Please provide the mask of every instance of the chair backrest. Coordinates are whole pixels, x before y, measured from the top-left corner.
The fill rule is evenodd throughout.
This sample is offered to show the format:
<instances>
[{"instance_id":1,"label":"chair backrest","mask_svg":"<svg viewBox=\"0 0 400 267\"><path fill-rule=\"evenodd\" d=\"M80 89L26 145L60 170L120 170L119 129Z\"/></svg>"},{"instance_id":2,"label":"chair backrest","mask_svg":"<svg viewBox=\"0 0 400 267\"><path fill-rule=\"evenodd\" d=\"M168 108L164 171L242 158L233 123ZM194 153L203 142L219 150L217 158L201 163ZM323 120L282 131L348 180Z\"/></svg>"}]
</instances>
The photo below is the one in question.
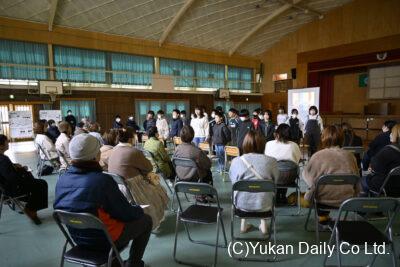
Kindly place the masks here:
<instances>
[{"instance_id":1,"label":"chair backrest","mask_svg":"<svg viewBox=\"0 0 400 267\"><path fill-rule=\"evenodd\" d=\"M344 150L346 150L353 153L354 154L358 154L362 157L364 153L364 148L361 146L346 146L341 148Z\"/></svg>"},{"instance_id":2,"label":"chair backrest","mask_svg":"<svg viewBox=\"0 0 400 267\"><path fill-rule=\"evenodd\" d=\"M177 193L179 192L192 195L211 195L216 197L216 204L220 209L220 205L217 190L211 185L205 183L189 182L177 182L174 187L175 192ZM182 211L182 208L180 200L178 194L176 194L179 206L181 206L180 207Z\"/></svg>"},{"instance_id":3,"label":"chair backrest","mask_svg":"<svg viewBox=\"0 0 400 267\"><path fill-rule=\"evenodd\" d=\"M210 152L210 144L205 142L201 143L199 143L199 148L204 151L209 152Z\"/></svg>"},{"instance_id":4,"label":"chair backrest","mask_svg":"<svg viewBox=\"0 0 400 267\"><path fill-rule=\"evenodd\" d=\"M147 150L143 150L145 149L141 150L145 157L150 161L153 166L153 170L155 173L159 173L161 172L159 167L156 161L153 153Z\"/></svg>"},{"instance_id":5,"label":"chair backrest","mask_svg":"<svg viewBox=\"0 0 400 267\"><path fill-rule=\"evenodd\" d=\"M60 150L56 149L58 155L61 160L65 163L68 168L70 165L67 160L64 154L64 152L63 154Z\"/></svg>"},{"instance_id":6,"label":"chair backrest","mask_svg":"<svg viewBox=\"0 0 400 267\"><path fill-rule=\"evenodd\" d=\"M178 179L182 180L181 176L180 178L179 176L179 172L177 171L177 167L190 168L192 173L193 173L191 178L186 180L200 179L199 172L199 168L197 164L194 160L186 158L182 158L174 157L172 159L172 163L177 175Z\"/></svg>"},{"instance_id":7,"label":"chair backrest","mask_svg":"<svg viewBox=\"0 0 400 267\"><path fill-rule=\"evenodd\" d=\"M316 186L314 196L318 196L319 191L321 186L328 185L338 186L341 185L352 185L355 190L355 188L360 179L360 177L356 175L350 174L327 174L329 175L324 175L319 178L316 184Z\"/></svg>"},{"instance_id":8,"label":"chair backrest","mask_svg":"<svg viewBox=\"0 0 400 267\"><path fill-rule=\"evenodd\" d=\"M295 180L299 178L299 166L295 162L288 160L281 160L277 162L278 168L280 172L280 176L278 181L276 182L279 184L284 184L293 183Z\"/></svg>"},{"instance_id":9,"label":"chair backrest","mask_svg":"<svg viewBox=\"0 0 400 267\"><path fill-rule=\"evenodd\" d=\"M390 196L392 192L397 190L386 190L387 188L389 189L391 188L396 189L398 190L400 186L400 180L399 182L396 178L396 182L393 178L399 176L400 178L400 166L393 168L388 174L385 179L378 193L378 196L382 195L382 192L385 196L387 193L386 191L390 192L389 193ZM392 196L397 197L400 195L398 194Z\"/></svg>"},{"instance_id":10,"label":"chair backrest","mask_svg":"<svg viewBox=\"0 0 400 267\"><path fill-rule=\"evenodd\" d=\"M42 153L44 155L44 159L47 160L49 160L49 157L46 152L40 144L36 143L36 144L38 151L38 156L41 158Z\"/></svg>"},{"instance_id":11,"label":"chair backrest","mask_svg":"<svg viewBox=\"0 0 400 267\"><path fill-rule=\"evenodd\" d=\"M135 202L135 200L129 189L127 184L124 178L117 174L103 171L103 173L111 176L118 185L120 189L122 187L124 190L124 192L123 192L127 199L129 203L134 204Z\"/></svg>"},{"instance_id":12,"label":"chair backrest","mask_svg":"<svg viewBox=\"0 0 400 267\"><path fill-rule=\"evenodd\" d=\"M232 191L232 197L235 191L248 192L256 193L265 192L270 192L274 193L275 191L275 185L273 181L265 180L241 180L233 184Z\"/></svg>"},{"instance_id":13,"label":"chair backrest","mask_svg":"<svg viewBox=\"0 0 400 267\"><path fill-rule=\"evenodd\" d=\"M225 146L225 152L227 156L235 157L240 156L240 152L238 147L234 146Z\"/></svg>"}]
</instances>

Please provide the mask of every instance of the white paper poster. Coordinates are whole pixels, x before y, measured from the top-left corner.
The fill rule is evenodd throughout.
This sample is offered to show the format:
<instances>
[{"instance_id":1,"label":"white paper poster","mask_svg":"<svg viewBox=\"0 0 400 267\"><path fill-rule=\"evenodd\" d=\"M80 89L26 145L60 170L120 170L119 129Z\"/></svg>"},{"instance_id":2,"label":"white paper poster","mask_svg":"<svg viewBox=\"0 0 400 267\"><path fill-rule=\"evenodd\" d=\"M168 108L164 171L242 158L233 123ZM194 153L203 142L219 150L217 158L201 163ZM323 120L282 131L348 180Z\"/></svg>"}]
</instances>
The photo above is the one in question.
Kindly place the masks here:
<instances>
[{"instance_id":1,"label":"white paper poster","mask_svg":"<svg viewBox=\"0 0 400 267\"><path fill-rule=\"evenodd\" d=\"M47 121L51 119L55 121L57 123L61 121L62 121L62 119L61 110L40 110L39 113L39 118L42 120L47 120Z\"/></svg>"},{"instance_id":2,"label":"white paper poster","mask_svg":"<svg viewBox=\"0 0 400 267\"><path fill-rule=\"evenodd\" d=\"M10 111L9 114L9 120L10 134L11 138L32 138L33 136L33 120L32 116L31 111Z\"/></svg>"},{"instance_id":3,"label":"white paper poster","mask_svg":"<svg viewBox=\"0 0 400 267\"><path fill-rule=\"evenodd\" d=\"M310 87L312 88L296 89L288 90L288 110L287 110L289 117L292 109L295 108L299 111L299 116L303 123L306 120L310 106L315 106L319 109L319 101L320 87Z\"/></svg>"}]
</instances>

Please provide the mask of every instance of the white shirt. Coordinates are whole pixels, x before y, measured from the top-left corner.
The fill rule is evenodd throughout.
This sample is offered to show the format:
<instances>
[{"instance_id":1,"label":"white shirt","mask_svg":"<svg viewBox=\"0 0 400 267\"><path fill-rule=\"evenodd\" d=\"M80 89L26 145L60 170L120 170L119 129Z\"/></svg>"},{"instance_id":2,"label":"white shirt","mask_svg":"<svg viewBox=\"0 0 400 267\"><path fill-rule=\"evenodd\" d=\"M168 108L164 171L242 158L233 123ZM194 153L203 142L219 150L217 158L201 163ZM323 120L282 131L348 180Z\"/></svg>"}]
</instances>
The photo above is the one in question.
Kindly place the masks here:
<instances>
[{"instance_id":1,"label":"white shirt","mask_svg":"<svg viewBox=\"0 0 400 267\"><path fill-rule=\"evenodd\" d=\"M209 134L209 125L208 121L206 117L201 118L199 117L192 119L190 124L191 126L194 130L194 137L204 137L208 138Z\"/></svg>"},{"instance_id":2,"label":"white shirt","mask_svg":"<svg viewBox=\"0 0 400 267\"><path fill-rule=\"evenodd\" d=\"M56 149L62 153L67 161L70 161L68 162L69 164L71 160L69 152L69 145L70 139L65 133L61 133L59 137L57 139L55 145ZM67 163L62 160L64 159L60 158L60 161L62 165L62 167L67 167Z\"/></svg>"},{"instance_id":3,"label":"white shirt","mask_svg":"<svg viewBox=\"0 0 400 267\"><path fill-rule=\"evenodd\" d=\"M169 128L167 120L164 118L160 118L162 119L157 119L156 124L156 125L158 132L159 136L163 138L163 139L167 139L169 135Z\"/></svg>"},{"instance_id":4,"label":"white shirt","mask_svg":"<svg viewBox=\"0 0 400 267\"><path fill-rule=\"evenodd\" d=\"M277 124L278 126L283 123L287 123L286 122L288 119L288 115L286 114L278 114L277 117Z\"/></svg>"},{"instance_id":5,"label":"white shirt","mask_svg":"<svg viewBox=\"0 0 400 267\"><path fill-rule=\"evenodd\" d=\"M265 155L275 158L277 161L284 160L289 160L294 162L297 164L299 163L301 156L301 152L299 146L295 143L291 141L289 141L286 143L281 142L276 140L268 141L265 147Z\"/></svg>"},{"instance_id":6,"label":"white shirt","mask_svg":"<svg viewBox=\"0 0 400 267\"><path fill-rule=\"evenodd\" d=\"M58 158L58 155L55 146L51 140L50 138L43 134L37 134L35 138L34 142L36 145L40 145L42 149L43 149L49 159L53 159ZM40 156L43 160L45 157L42 151L40 149Z\"/></svg>"}]
</instances>

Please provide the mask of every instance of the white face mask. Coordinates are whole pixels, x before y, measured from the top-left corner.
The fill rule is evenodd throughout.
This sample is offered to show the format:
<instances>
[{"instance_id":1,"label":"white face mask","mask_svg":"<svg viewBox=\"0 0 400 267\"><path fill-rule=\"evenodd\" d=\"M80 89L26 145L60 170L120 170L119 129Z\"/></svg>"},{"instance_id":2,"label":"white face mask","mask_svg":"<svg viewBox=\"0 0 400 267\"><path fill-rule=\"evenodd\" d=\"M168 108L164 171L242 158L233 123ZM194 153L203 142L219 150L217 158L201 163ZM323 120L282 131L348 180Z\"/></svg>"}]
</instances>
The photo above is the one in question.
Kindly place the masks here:
<instances>
[{"instance_id":1,"label":"white face mask","mask_svg":"<svg viewBox=\"0 0 400 267\"><path fill-rule=\"evenodd\" d=\"M72 112L68 112L67 115L72 115Z\"/></svg>"},{"instance_id":2,"label":"white face mask","mask_svg":"<svg viewBox=\"0 0 400 267\"><path fill-rule=\"evenodd\" d=\"M263 115L259 114L261 115L258 115L259 119L262 120L263 119Z\"/></svg>"},{"instance_id":3,"label":"white face mask","mask_svg":"<svg viewBox=\"0 0 400 267\"><path fill-rule=\"evenodd\" d=\"M294 119L297 118L297 114L292 114L292 118Z\"/></svg>"},{"instance_id":4,"label":"white face mask","mask_svg":"<svg viewBox=\"0 0 400 267\"><path fill-rule=\"evenodd\" d=\"M133 119L133 117L129 117L128 119L132 121Z\"/></svg>"},{"instance_id":5,"label":"white face mask","mask_svg":"<svg viewBox=\"0 0 400 267\"><path fill-rule=\"evenodd\" d=\"M279 114L283 114L285 112L283 110L279 110L278 112Z\"/></svg>"},{"instance_id":6,"label":"white face mask","mask_svg":"<svg viewBox=\"0 0 400 267\"><path fill-rule=\"evenodd\" d=\"M157 115L157 118L160 119L162 118L162 115Z\"/></svg>"},{"instance_id":7,"label":"white face mask","mask_svg":"<svg viewBox=\"0 0 400 267\"><path fill-rule=\"evenodd\" d=\"M316 114L314 110L311 110L310 113L310 115L315 115Z\"/></svg>"},{"instance_id":8,"label":"white face mask","mask_svg":"<svg viewBox=\"0 0 400 267\"><path fill-rule=\"evenodd\" d=\"M177 119L178 116L175 114L173 114L172 117L173 119Z\"/></svg>"},{"instance_id":9,"label":"white face mask","mask_svg":"<svg viewBox=\"0 0 400 267\"><path fill-rule=\"evenodd\" d=\"M246 119L246 117L240 117L241 122L242 121L245 121Z\"/></svg>"},{"instance_id":10,"label":"white face mask","mask_svg":"<svg viewBox=\"0 0 400 267\"><path fill-rule=\"evenodd\" d=\"M118 118L117 117L116 122L120 122L121 120L122 119Z\"/></svg>"},{"instance_id":11,"label":"white face mask","mask_svg":"<svg viewBox=\"0 0 400 267\"><path fill-rule=\"evenodd\" d=\"M182 113L180 116L180 118L184 118L185 117Z\"/></svg>"},{"instance_id":12,"label":"white face mask","mask_svg":"<svg viewBox=\"0 0 400 267\"><path fill-rule=\"evenodd\" d=\"M215 114L213 112L211 115L212 118L215 118Z\"/></svg>"}]
</instances>

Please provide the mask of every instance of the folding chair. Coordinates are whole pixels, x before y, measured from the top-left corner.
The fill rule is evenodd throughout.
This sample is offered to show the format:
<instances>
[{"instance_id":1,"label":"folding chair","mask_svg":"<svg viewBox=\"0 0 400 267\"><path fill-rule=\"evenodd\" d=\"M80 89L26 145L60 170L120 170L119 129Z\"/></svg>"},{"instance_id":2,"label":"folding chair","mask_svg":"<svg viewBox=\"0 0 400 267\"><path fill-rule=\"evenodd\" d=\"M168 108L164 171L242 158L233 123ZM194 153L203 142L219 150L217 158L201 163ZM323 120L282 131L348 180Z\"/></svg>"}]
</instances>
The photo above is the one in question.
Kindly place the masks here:
<instances>
[{"instance_id":1,"label":"folding chair","mask_svg":"<svg viewBox=\"0 0 400 267\"><path fill-rule=\"evenodd\" d=\"M55 170L57 168L50 159L45 151L39 144L35 143L35 144L37 147L38 158L37 169L37 175L40 180L41 176L41 173L43 168L47 161ZM42 157L43 154L43 159Z\"/></svg>"},{"instance_id":2,"label":"folding chair","mask_svg":"<svg viewBox=\"0 0 400 267\"><path fill-rule=\"evenodd\" d=\"M398 266L398 261L393 241L392 230L392 226L395 217L399 210L399 201L393 198L352 198L343 202L340 208L328 245L335 245L337 256L337 266L342 267L342 264L340 244L346 242L351 245L366 246L372 246L375 244L384 244L390 246L392 251L392 266ZM364 220L348 221L346 216L348 212L363 213L386 213L388 217L388 222L383 233L367 221L363 219ZM371 262L368 266L373 266L377 256L375 253ZM326 255L324 261L324 266L326 266L328 255ZM342 212L345 214L343 219L341 219Z\"/></svg>"},{"instance_id":3,"label":"folding chair","mask_svg":"<svg viewBox=\"0 0 400 267\"><path fill-rule=\"evenodd\" d=\"M390 185L391 181L394 181L393 177L399 176L400 178L400 166L391 170L387 176L386 177L383 183L378 192L371 190L369 190L369 195L372 197L388 196L388 195L385 188L387 188L388 182ZM393 197L400 197L400 195L398 194L394 194ZM389 192L389 195L392 196L391 192Z\"/></svg>"},{"instance_id":4,"label":"folding chair","mask_svg":"<svg viewBox=\"0 0 400 267\"><path fill-rule=\"evenodd\" d=\"M213 157L212 156L212 152L211 149L212 149L210 144L206 142L202 142L204 143L199 143L199 147L202 151L206 152L209 158Z\"/></svg>"},{"instance_id":5,"label":"folding chair","mask_svg":"<svg viewBox=\"0 0 400 267\"><path fill-rule=\"evenodd\" d=\"M128 187L126 182L124 178L117 174L103 171L104 174L110 175L117 184L121 191L127 199L129 203L133 204L137 203L136 202Z\"/></svg>"},{"instance_id":6,"label":"folding chair","mask_svg":"<svg viewBox=\"0 0 400 267\"><path fill-rule=\"evenodd\" d=\"M181 158L173 157L172 159L172 163L175 170L176 175L175 180L175 184L179 181L183 180L182 177L178 177L177 167L179 167L190 168L192 173L192 174L190 178L185 180L192 181L198 181L200 180L199 169L197 164L194 160L186 158ZM177 193L174 189L171 205L171 210L174 211L174 200ZM188 200L187 194L185 194L185 197L188 202L190 202L189 198Z\"/></svg>"},{"instance_id":7,"label":"folding chair","mask_svg":"<svg viewBox=\"0 0 400 267\"><path fill-rule=\"evenodd\" d=\"M168 190L171 194L172 196L173 192L173 191L169 184L168 185L167 179L162 172L155 159L154 154L147 150L142 150L142 151L146 158L148 158L151 162L155 169L155 173L156 173L160 176L164 182Z\"/></svg>"},{"instance_id":8,"label":"folding chair","mask_svg":"<svg viewBox=\"0 0 400 267\"><path fill-rule=\"evenodd\" d=\"M345 146L347 147L342 147L343 150L346 150L354 154L355 158L356 156L358 166L360 170L360 175L362 175L361 160L363 159L364 153L364 147L360 146Z\"/></svg>"},{"instance_id":9,"label":"folding chair","mask_svg":"<svg viewBox=\"0 0 400 267\"><path fill-rule=\"evenodd\" d=\"M11 208L9 209L15 210L15 207L17 207L22 211L20 212L24 212L24 205L25 204L21 203L21 199L26 197L26 194L18 196L12 196L6 193L6 191L4 187L0 184L0 220L1 218L3 205L5 204L9 206Z\"/></svg>"},{"instance_id":10,"label":"folding chair","mask_svg":"<svg viewBox=\"0 0 400 267\"><path fill-rule=\"evenodd\" d=\"M61 231L65 237L66 241L63 247L60 266L64 267L64 261L85 266L104 266L111 267L113 259L116 258L122 267L124 264L119 251L115 245L105 226L102 221L93 215L88 213L76 213L59 210L54 210L53 217ZM68 228L80 229L97 230L105 236L110 246L110 250L91 250L86 246L81 246L76 244L69 233ZM67 245L71 245L71 249L67 250Z\"/></svg>"},{"instance_id":11,"label":"folding chair","mask_svg":"<svg viewBox=\"0 0 400 267\"><path fill-rule=\"evenodd\" d=\"M65 156L61 151L57 149L57 153L61 162L62 163L66 163L64 164L68 167L64 168L59 167L61 168L58 170L59 174L59 176L63 174L69 167L70 165L67 160Z\"/></svg>"},{"instance_id":12,"label":"folding chair","mask_svg":"<svg viewBox=\"0 0 400 267\"><path fill-rule=\"evenodd\" d=\"M299 166L295 163L293 161L287 160L280 160L282 161L278 161L278 168L280 172L280 178L284 180L282 181L286 181L289 183L277 184L276 183L276 188L279 189L284 189L295 188L295 189L297 196L297 202L298 210L296 214L291 214L291 216L296 216L300 215L301 211L301 193L299 184L300 182L299 170Z\"/></svg>"},{"instance_id":13,"label":"folding chair","mask_svg":"<svg viewBox=\"0 0 400 267\"><path fill-rule=\"evenodd\" d=\"M224 168L225 172L228 172L227 166L228 164L228 157L235 157L240 156L240 152L238 147L234 146L225 146L224 150L225 152L225 159Z\"/></svg>"},{"instance_id":14,"label":"folding chair","mask_svg":"<svg viewBox=\"0 0 400 267\"><path fill-rule=\"evenodd\" d=\"M318 217L317 210L328 211L338 210L338 208L336 207L325 205L319 203L319 191L321 187L326 185L333 186L348 185L352 185L355 193L356 191L356 187L359 182L360 177L355 175L343 174L331 174L329 175L324 175L319 178L316 184L314 193L311 199L311 202L305 224L305 231L312 231L308 229L308 225L311 215L312 208L314 211L315 228L316 238L316 242L319 243L319 222ZM356 195L352 196L356 198Z\"/></svg>"},{"instance_id":15,"label":"folding chair","mask_svg":"<svg viewBox=\"0 0 400 267\"><path fill-rule=\"evenodd\" d=\"M276 188L273 181L263 180L243 180L237 182L233 184L232 192L231 196L232 200L231 225L231 242L234 243L238 240L247 241L256 241L265 242L271 239L271 230L272 232L273 244L276 245L276 238L275 215L275 193ZM269 193L273 194L272 207L270 211L264 212L248 212L238 209L235 204L235 192L262 193ZM234 221L235 217L241 219L271 219L269 227L270 230L268 236L261 238L242 238L235 236L234 232ZM235 253L232 253L232 257L237 260L250 261L265 261L269 262L272 259L265 259L267 260L252 258L235 257ZM275 261L277 255L274 255L272 261Z\"/></svg>"},{"instance_id":16,"label":"folding chair","mask_svg":"<svg viewBox=\"0 0 400 267\"><path fill-rule=\"evenodd\" d=\"M218 194L215 188L208 184L188 182L178 182L175 186L175 190L179 207L177 212L176 223L175 236L173 256L176 263L194 266L202 266L197 264L185 262L177 259L176 254L179 222L183 222L189 240L193 243L211 246L215 246L214 262L213 265L215 267L217 262L218 247L227 248L227 240L222 215L223 210L220 205ZM193 240L189 232L188 224L216 224L216 242L213 244L202 241ZM190 206L184 210L182 207L181 201L177 193L180 192L193 195L202 195L206 194L215 196L216 200L216 206L210 206L200 205L196 203ZM221 226L225 244L224 246L219 245L219 238L220 226Z\"/></svg>"}]
</instances>

